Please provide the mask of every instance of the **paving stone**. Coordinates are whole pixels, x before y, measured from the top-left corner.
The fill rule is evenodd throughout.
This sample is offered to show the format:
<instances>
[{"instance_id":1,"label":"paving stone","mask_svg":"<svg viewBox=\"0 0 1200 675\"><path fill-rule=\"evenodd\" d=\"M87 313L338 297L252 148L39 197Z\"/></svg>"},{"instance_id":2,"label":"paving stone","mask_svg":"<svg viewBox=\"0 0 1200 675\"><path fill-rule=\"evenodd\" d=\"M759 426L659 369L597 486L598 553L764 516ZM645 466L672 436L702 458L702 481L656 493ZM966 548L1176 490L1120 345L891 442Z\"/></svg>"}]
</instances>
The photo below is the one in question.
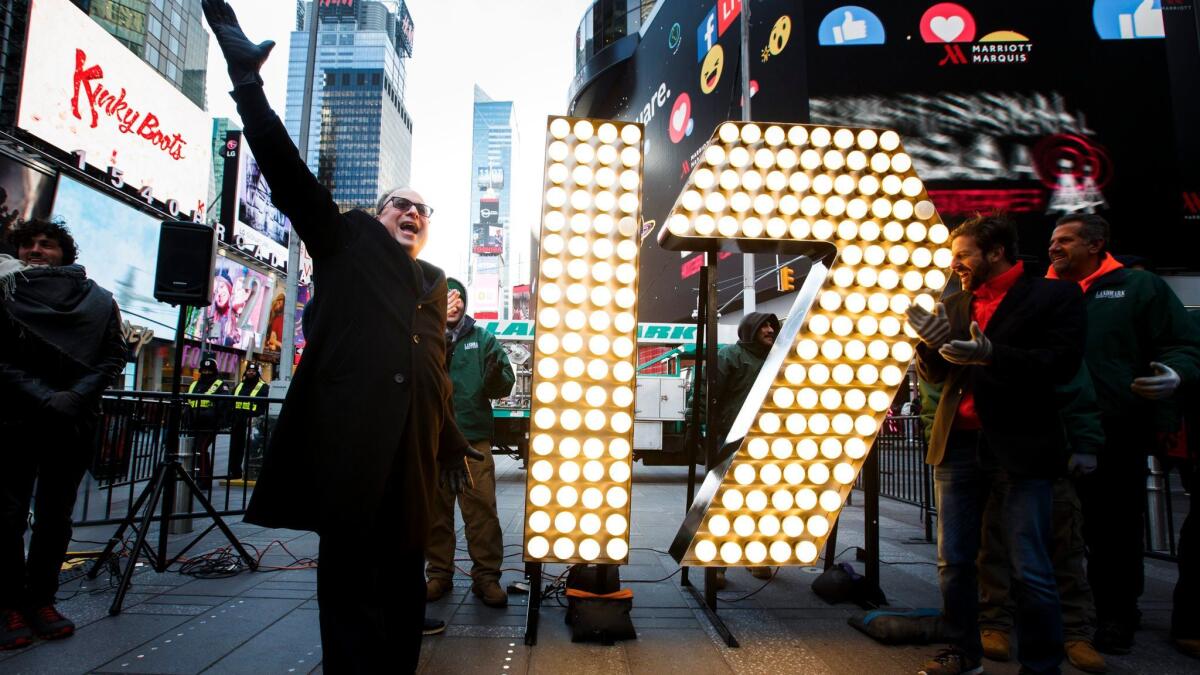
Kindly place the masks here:
<instances>
[{"instance_id":1,"label":"paving stone","mask_svg":"<svg viewBox=\"0 0 1200 675\"><path fill-rule=\"evenodd\" d=\"M189 620L172 631L126 652L109 661L99 669L108 672L172 673L197 673L216 662L297 607L301 601L291 600L248 598L231 600Z\"/></svg>"},{"instance_id":2,"label":"paving stone","mask_svg":"<svg viewBox=\"0 0 1200 675\"><path fill-rule=\"evenodd\" d=\"M124 613L77 629L76 636L63 640L37 643L29 649L13 653L12 657L2 662L1 670L10 675L45 673L82 673L97 670L112 659L165 633L171 632L189 619L185 616Z\"/></svg>"},{"instance_id":3,"label":"paving stone","mask_svg":"<svg viewBox=\"0 0 1200 675\"><path fill-rule=\"evenodd\" d=\"M270 673L307 672L321 661L322 653L318 617L316 611L297 609L285 615L279 620L240 645L204 672L237 674L253 672Z\"/></svg>"},{"instance_id":4,"label":"paving stone","mask_svg":"<svg viewBox=\"0 0 1200 675\"><path fill-rule=\"evenodd\" d=\"M503 638L441 636L438 640L426 640L422 646L422 661L417 672L432 675L446 673L527 673L529 650L519 639Z\"/></svg>"},{"instance_id":5,"label":"paving stone","mask_svg":"<svg viewBox=\"0 0 1200 675\"><path fill-rule=\"evenodd\" d=\"M620 643L626 655L629 672L635 675L716 675L734 672L708 634L699 628L677 629L638 628L638 639ZM777 673L790 672L778 669Z\"/></svg>"}]
</instances>

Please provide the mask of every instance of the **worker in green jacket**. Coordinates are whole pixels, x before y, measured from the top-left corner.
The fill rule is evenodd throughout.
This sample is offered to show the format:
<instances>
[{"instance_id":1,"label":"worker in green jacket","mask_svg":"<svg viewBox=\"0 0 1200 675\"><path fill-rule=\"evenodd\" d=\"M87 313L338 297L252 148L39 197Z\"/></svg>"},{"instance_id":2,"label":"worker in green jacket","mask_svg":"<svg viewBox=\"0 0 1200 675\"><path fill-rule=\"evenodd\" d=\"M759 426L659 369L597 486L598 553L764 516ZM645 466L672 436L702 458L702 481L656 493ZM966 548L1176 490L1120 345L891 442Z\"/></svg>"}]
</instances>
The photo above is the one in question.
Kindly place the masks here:
<instances>
[{"instance_id":1,"label":"worker in green jacket","mask_svg":"<svg viewBox=\"0 0 1200 675\"><path fill-rule=\"evenodd\" d=\"M719 453L727 441L726 437L760 371L780 329L780 322L773 313L749 313L739 323L737 344L724 346L717 354L717 388L714 394L714 422L706 431L715 435ZM754 577L767 580L772 575L768 567L758 566L749 568ZM726 585L725 568L718 568L716 582L718 590ZM692 391L704 393L705 388L703 383L694 383Z\"/></svg>"},{"instance_id":2,"label":"worker in green jacket","mask_svg":"<svg viewBox=\"0 0 1200 675\"><path fill-rule=\"evenodd\" d=\"M467 459L472 485L456 496L465 524L468 551L472 561L472 591L484 604L494 607L507 607L507 593L499 586L500 568L503 558L503 543L495 496L495 466L491 449L494 432L491 399L506 397L514 386L515 376L506 353L492 334L478 326L473 318L466 314L466 290L459 280L451 278L446 281L450 290L447 307L447 366L454 389L453 400L457 426L472 447L483 455L483 459ZM435 496L429 542L426 552L427 601L439 600L452 588L456 538L454 523L455 494L443 485Z\"/></svg>"},{"instance_id":3,"label":"worker in green jacket","mask_svg":"<svg viewBox=\"0 0 1200 675\"><path fill-rule=\"evenodd\" d=\"M1059 219L1049 241L1050 276L1081 284L1087 305L1087 338L1085 358L1095 385L1106 440L1095 472L1077 484L1085 518L1085 538L1088 550L1088 574L1095 598L1098 621L1095 644L1103 652L1121 654L1130 652L1141 615L1137 605L1143 586L1144 519L1147 460L1157 431L1173 431L1178 424L1164 418L1162 403L1173 396L1180 385L1200 381L1200 331L1188 316L1180 300L1162 279L1148 271L1126 268L1109 253L1110 225L1097 215L1068 215Z\"/></svg>"}]
</instances>

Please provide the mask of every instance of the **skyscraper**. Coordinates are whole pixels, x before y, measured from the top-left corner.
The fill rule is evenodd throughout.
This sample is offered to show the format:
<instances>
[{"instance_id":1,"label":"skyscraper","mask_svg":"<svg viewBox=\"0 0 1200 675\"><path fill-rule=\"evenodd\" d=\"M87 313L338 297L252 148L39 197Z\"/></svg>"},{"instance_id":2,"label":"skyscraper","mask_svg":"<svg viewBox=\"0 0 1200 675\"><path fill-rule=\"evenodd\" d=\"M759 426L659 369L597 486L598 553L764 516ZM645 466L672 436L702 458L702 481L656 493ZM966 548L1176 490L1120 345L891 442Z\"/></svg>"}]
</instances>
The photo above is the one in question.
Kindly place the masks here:
<instances>
[{"instance_id":1,"label":"skyscraper","mask_svg":"<svg viewBox=\"0 0 1200 675\"><path fill-rule=\"evenodd\" d=\"M510 225L513 154L517 133L513 102L509 101L495 101L476 84L474 92L471 180L471 203L475 214L470 245L469 283L472 294L472 312L482 318L507 318L511 316L511 291L507 264L512 261L512 241Z\"/></svg>"},{"instance_id":2,"label":"skyscraper","mask_svg":"<svg viewBox=\"0 0 1200 675\"><path fill-rule=\"evenodd\" d=\"M340 0L318 3L320 21L306 162L323 185L327 186L340 207L372 210L379 195L385 190L405 185L410 181L413 123L404 105L406 59L412 55L413 22L403 1L364 1ZM305 68L313 3L309 2L297 7L297 31L292 32L285 123L294 141L299 142L302 112Z\"/></svg>"},{"instance_id":3,"label":"skyscraper","mask_svg":"<svg viewBox=\"0 0 1200 675\"><path fill-rule=\"evenodd\" d=\"M72 0L76 5L86 12L100 25L158 71L178 89L201 108L206 108L206 84L208 35L204 28L200 0Z\"/></svg>"}]
</instances>

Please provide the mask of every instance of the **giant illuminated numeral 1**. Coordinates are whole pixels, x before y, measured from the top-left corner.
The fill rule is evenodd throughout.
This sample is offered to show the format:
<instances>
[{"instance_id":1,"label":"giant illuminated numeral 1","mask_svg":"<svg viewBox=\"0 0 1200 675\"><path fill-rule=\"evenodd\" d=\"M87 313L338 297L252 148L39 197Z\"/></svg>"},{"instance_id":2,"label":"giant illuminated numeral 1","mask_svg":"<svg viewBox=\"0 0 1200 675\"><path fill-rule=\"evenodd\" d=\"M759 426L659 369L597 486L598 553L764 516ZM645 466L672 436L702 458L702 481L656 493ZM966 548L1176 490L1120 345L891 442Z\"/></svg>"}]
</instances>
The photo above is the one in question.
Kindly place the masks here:
<instances>
[{"instance_id":1,"label":"giant illuminated numeral 1","mask_svg":"<svg viewBox=\"0 0 1200 675\"><path fill-rule=\"evenodd\" d=\"M950 259L947 233L895 131L746 123L721 124L658 236L666 249L806 254L816 260L726 440L738 449L708 474L671 547L672 556L683 565L806 564L815 560L855 480L915 351L903 325L905 309L914 301L932 310L933 296L943 288Z\"/></svg>"},{"instance_id":2,"label":"giant illuminated numeral 1","mask_svg":"<svg viewBox=\"0 0 1200 675\"><path fill-rule=\"evenodd\" d=\"M628 557L636 346L638 255L642 173L642 125L552 116L548 122L546 166L540 240L530 436L524 532L524 559L533 562L624 563Z\"/></svg>"}]
</instances>

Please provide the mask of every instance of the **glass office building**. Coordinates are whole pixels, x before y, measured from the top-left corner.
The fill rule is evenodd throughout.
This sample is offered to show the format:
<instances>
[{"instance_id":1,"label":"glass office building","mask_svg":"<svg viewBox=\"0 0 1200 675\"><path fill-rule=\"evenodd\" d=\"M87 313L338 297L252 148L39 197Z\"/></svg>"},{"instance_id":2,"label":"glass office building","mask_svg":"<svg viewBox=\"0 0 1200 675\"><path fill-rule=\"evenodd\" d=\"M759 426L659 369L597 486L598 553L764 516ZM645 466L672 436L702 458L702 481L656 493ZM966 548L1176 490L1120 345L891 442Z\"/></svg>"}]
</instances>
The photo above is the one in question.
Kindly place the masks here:
<instances>
[{"instance_id":1,"label":"glass office building","mask_svg":"<svg viewBox=\"0 0 1200 675\"><path fill-rule=\"evenodd\" d=\"M513 154L517 133L513 102L493 100L481 87L474 88L471 184L471 201L473 214L469 272L471 289L483 293L483 298L496 298L495 311L499 318L507 318L511 312L511 292L508 269L513 245L510 226ZM492 308L478 308L489 314Z\"/></svg>"},{"instance_id":2,"label":"glass office building","mask_svg":"<svg viewBox=\"0 0 1200 675\"><path fill-rule=\"evenodd\" d=\"M405 59L411 55L413 23L403 2L368 1L342 5L320 6L320 20L307 157L308 164L342 209L362 208L372 212L380 192L409 183L411 174L412 121L403 103L405 88ZM297 28L291 39L285 124L294 141L299 145L305 70L312 3L301 3L297 12Z\"/></svg>"}]
</instances>

